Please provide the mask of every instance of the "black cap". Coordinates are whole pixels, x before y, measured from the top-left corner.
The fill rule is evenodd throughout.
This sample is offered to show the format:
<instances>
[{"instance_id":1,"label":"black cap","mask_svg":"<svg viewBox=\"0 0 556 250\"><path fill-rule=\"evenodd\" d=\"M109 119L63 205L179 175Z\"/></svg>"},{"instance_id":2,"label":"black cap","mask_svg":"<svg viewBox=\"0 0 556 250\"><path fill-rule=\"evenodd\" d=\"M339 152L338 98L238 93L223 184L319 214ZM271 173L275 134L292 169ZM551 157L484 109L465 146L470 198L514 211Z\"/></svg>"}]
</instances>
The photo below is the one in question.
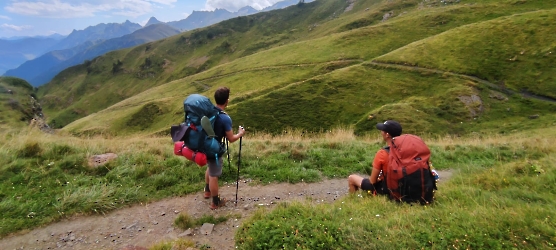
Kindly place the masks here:
<instances>
[{"instance_id":1,"label":"black cap","mask_svg":"<svg viewBox=\"0 0 556 250\"><path fill-rule=\"evenodd\" d=\"M399 136L402 132L402 128L400 124L396 121L392 120L388 120L383 123L378 123L376 126L377 129L388 133L390 136L395 137Z\"/></svg>"}]
</instances>

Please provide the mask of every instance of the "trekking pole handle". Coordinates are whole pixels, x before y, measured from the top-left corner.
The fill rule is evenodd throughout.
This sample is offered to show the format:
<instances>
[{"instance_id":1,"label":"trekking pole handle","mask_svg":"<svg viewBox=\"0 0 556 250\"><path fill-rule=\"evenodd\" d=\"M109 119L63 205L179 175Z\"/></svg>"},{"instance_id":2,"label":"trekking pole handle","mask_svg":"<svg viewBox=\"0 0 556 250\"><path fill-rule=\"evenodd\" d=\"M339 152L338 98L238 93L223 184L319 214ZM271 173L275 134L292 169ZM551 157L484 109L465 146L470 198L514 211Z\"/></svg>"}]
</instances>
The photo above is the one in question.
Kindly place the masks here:
<instances>
[{"instance_id":1,"label":"trekking pole handle","mask_svg":"<svg viewBox=\"0 0 556 250\"><path fill-rule=\"evenodd\" d=\"M245 131L244 127L240 125L239 128L240 132L243 131L241 138L242 136L243 138L243 134L245 133Z\"/></svg>"}]
</instances>

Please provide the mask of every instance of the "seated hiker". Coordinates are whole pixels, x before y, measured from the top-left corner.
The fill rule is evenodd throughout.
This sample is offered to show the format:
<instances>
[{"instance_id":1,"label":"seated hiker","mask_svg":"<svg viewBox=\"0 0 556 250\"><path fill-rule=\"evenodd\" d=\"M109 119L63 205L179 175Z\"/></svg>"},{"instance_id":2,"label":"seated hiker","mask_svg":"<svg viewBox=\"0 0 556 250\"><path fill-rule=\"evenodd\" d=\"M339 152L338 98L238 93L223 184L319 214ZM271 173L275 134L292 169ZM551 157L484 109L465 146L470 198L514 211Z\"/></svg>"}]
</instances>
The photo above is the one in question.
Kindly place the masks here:
<instances>
[{"instance_id":1,"label":"seated hiker","mask_svg":"<svg viewBox=\"0 0 556 250\"><path fill-rule=\"evenodd\" d=\"M348 177L349 192L354 193L360 189L377 194L389 194L388 190L384 184L384 173L386 173L388 166L389 150L389 146L387 146L377 151L373 161L373 168L370 177L366 178L353 174ZM379 123L376 127L380 132L384 141L390 146L391 139L402 134L402 127L397 121L390 120L383 123Z\"/></svg>"}]
</instances>

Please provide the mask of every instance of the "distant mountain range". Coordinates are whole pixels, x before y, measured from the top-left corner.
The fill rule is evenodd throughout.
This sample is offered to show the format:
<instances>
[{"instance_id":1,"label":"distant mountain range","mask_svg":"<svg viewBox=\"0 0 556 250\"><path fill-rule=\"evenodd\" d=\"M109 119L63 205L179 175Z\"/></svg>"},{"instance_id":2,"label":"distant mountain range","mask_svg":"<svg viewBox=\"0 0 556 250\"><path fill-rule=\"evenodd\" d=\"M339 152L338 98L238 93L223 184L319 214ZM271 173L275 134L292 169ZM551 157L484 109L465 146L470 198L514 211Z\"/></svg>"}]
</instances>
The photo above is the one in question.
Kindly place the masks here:
<instances>
[{"instance_id":1,"label":"distant mountain range","mask_svg":"<svg viewBox=\"0 0 556 250\"><path fill-rule=\"evenodd\" d=\"M185 19L178 21L168 22L168 25L183 31L192 30L197 28L209 26L225 20L240 16L244 16L254 14L259 12L251 7L245 7L233 13L228 11L224 9L217 9L213 11L194 11Z\"/></svg>"},{"instance_id":2,"label":"distant mountain range","mask_svg":"<svg viewBox=\"0 0 556 250\"><path fill-rule=\"evenodd\" d=\"M79 64L111 51L130 47L171 36L181 32L209 26L225 20L240 16L244 16L266 11L284 8L298 3L300 0L284 0L259 11L249 6L244 7L235 12L230 12L224 9L217 9L213 11L194 11L186 19L164 23L152 16L143 28L138 24L127 20L123 23L103 23L80 30L74 30L66 38L57 34L47 37L24 38L16 39L12 38L0 40L0 74L22 78L26 80L34 86L39 86L48 82L57 74L66 68Z\"/></svg>"},{"instance_id":3,"label":"distant mountain range","mask_svg":"<svg viewBox=\"0 0 556 250\"><path fill-rule=\"evenodd\" d=\"M49 51L52 46L53 46L60 41L54 38L33 37L29 37L12 40L4 39L0 39L0 75L9 70L17 67L26 61L34 59L40 55L45 53Z\"/></svg>"},{"instance_id":4,"label":"distant mountain range","mask_svg":"<svg viewBox=\"0 0 556 250\"><path fill-rule=\"evenodd\" d=\"M121 37L110 39L94 45L84 50L77 53L69 59L64 61L32 79L32 82L43 82L47 79L49 81L60 72L69 67L82 63L86 60L90 60L98 56L114 50L132 47L149 42L158 40L181 33L179 31L167 25L161 23L159 24L155 24L138 30L130 34Z\"/></svg>"},{"instance_id":5,"label":"distant mountain range","mask_svg":"<svg viewBox=\"0 0 556 250\"><path fill-rule=\"evenodd\" d=\"M63 39L55 43L49 45L47 49L44 49L44 44L42 56L26 61L18 67L14 69L5 71L4 75L18 77L26 80L34 86L38 86L48 82L58 73L64 69L51 71L53 69L58 68L59 64L72 58L76 55L88 50L93 46L102 43L107 40L127 35L142 28L139 24L133 23L127 21L120 24L112 23L106 24L102 23L97 25L88 27L84 30L75 30ZM69 67L84 62L79 61ZM113 49L119 49L124 47L116 47ZM93 58L101 54L92 55ZM53 77L38 77L41 76L51 76ZM13 42L20 43L19 40Z\"/></svg>"},{"instance_id":6,"label":"distant mountain range","mask_svg":"<svg viewBox=\"0 0 556 250\"><path fill-rule=\"evenodd\" d=\"M50 49L51 50L60 50L72 48L77 46L85 42L90 41L105 40L123 36L131 33L142 28L142 26L136 23L133 23L128 20L124 21L126 22L120 24L116 23L110 23L106 24L102 23L94 26L90 26L83 30L74 30L65 38Z\"/></svg>"}]
</instances>

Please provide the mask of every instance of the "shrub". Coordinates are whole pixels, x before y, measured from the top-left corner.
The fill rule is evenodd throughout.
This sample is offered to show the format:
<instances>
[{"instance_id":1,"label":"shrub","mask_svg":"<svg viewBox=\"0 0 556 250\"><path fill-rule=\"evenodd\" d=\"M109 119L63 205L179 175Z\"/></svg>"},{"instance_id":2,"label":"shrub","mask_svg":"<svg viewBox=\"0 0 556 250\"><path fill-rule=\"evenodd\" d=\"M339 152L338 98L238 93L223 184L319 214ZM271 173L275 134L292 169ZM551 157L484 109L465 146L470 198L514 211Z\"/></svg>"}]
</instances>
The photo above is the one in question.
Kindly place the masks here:
<instances>
[{"instance_id":1,"label":"shrub","mask_svg":"<svg viewBox=\"0 0 556 250\"><path fill-rule=\"evenodd\" d=\"M174 226L175 226L181 229L185 230L194 226L195 225L195 221L192 217L187 214L183 213L180 213L174 222Z\"/></svg>"},{"instance_id":2,"label":"shrub","mask_svg":"<svg viewBox=\"0 0 556 250\"><path fill-rule=\"evenodd\" d=\"M22 149L20 149L17 155L20 157L28 158L35 157L39 156L42 152L43 151L40 145L36 142L27 142Z\"/></svg>"}]
</instances>

